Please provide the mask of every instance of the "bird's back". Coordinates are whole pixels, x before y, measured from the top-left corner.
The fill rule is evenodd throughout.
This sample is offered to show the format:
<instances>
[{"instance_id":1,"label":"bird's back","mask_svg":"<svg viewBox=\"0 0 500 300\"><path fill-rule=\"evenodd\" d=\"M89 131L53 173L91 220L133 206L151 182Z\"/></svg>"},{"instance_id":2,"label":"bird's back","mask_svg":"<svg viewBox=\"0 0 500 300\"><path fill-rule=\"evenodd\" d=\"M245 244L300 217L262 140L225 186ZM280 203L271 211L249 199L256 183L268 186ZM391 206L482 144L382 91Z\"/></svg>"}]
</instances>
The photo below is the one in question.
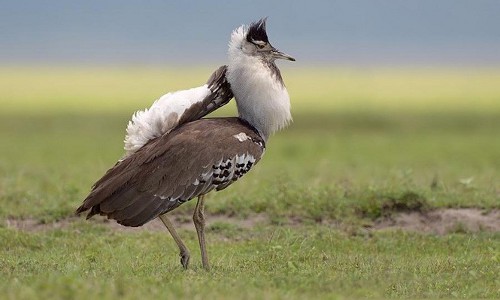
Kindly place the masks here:
<instances>
[{"instance_id":1,"label":"bird's back","mask_svg":"<svg viewBox=\"0 0 500 300\"><path fill-rule=\"evenodd\" d=\"M169 133L150 141L137 151L116 164L95 184L91 192L77 212L77 214L90 209L89 217L95 214L105 215L126 226L139 226L197 196L205 194L214 189L220 190L228 186L247 172L260 160L265 148L264 140L251 125L238 118L213 118L193 121L180 126Z\"/></svg>"}]
</instances>

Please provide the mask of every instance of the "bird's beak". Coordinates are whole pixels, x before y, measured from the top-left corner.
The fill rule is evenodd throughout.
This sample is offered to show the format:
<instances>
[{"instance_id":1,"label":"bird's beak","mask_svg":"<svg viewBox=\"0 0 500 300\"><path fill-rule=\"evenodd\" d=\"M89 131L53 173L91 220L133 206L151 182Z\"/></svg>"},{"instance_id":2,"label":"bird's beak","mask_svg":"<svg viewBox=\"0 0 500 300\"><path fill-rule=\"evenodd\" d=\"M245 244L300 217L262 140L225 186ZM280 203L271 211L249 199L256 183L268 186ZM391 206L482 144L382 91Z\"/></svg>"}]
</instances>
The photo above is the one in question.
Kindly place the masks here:
<instances>
[{"instance_id":1,"label":"bird's beak","mask_svg":"<svg viewBox=\"0 0 500 300\"><path fill-rule=\"evenodd\" d=\"M272 52L272 54L273 58L278 59L283 59L293 61L296 59L291 56L282 52L275 48L273 48L271 52Z\"/></svg>"}]
</instances>

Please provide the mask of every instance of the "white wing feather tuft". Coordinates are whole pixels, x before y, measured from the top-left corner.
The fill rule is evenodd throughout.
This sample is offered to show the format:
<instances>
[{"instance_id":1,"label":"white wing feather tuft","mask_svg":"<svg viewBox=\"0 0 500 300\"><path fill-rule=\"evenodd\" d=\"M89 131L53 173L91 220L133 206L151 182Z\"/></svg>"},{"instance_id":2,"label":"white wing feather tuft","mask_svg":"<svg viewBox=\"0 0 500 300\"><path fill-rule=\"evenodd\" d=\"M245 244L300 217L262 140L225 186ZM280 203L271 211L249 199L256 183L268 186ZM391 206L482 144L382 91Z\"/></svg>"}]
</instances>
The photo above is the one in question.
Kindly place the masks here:
<instances>
[{"instance_id":1,"label":"white wing feather tuft","mask_svg":"<svg viewBox=\"0 0 500 300\"><path fill-rule=\"evenodd\" d=\"M128 124L126 131L125 144L124 148L126 152L124 158L128 157L142 147L150 140L169 132L177 126L181 118L186 111L195 104L204 100L211 92L206 84L198 87L166 94L154 102L150 108L140 111L135 112Z\"/></svg>"}]
</instances>

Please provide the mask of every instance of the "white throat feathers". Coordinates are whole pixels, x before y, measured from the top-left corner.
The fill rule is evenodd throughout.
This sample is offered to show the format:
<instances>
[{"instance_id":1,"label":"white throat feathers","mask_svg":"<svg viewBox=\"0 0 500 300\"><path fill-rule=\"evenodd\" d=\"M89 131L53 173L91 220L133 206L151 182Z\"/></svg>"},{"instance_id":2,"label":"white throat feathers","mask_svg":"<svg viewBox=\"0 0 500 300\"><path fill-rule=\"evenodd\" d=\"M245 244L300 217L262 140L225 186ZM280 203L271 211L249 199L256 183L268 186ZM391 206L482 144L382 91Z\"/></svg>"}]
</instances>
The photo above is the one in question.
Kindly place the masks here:
<instances>
[{"instance_id":1,"label":"white throat feathers","mask_svg":"<svg viewBox=\"0 0 500 300\"><path fill-rule=\"evenodd\" d=\"M290 123L292 119L290 111L290 101L289 96L278 69L274 63L274 59L269 60L263 59L261 55L256 54L254 49L256 45L247 41L248 26L241 26L232 32L228 53L229 62L226 76L234 95L237 105L239 117L248 122L257 129L263 138L267 140L271 134L285 127Z\"/></svg>"}]
</instances>

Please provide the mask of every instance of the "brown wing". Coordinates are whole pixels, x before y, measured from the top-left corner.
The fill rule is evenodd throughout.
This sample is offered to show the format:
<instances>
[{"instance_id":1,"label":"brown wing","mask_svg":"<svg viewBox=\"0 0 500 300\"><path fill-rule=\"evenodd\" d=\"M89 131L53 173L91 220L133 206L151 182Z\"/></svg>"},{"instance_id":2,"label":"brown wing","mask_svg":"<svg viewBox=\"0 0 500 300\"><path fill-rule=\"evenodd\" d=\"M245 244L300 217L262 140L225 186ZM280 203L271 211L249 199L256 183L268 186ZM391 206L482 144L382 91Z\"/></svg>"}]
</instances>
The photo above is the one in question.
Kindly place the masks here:
<instances>
[{"instance_id":1,"label":"brown wing","mask_svg":"<svg viewBox=\"0 0 500 300\"><path fill-rule=\"evenodd\" d=\"M179 125L192 121L200 119L210 113L228 103L232 99L233 95L229 84L226 78L227 65L226 67L225 65L218 68L211 76L207 82L208 88L213 92L202 101L197 103L188 109L183 115L179 121Z\"/></svg>"},{"instance_id":2,"label":"brown wing","mask_svg":"<svg viewBox=\"0 0 500 300\"><path fill-rule=\"evenodd\" d=\"M203 119L188 123L163 136L151 141L136 152L110 169L94 186L91 192L82 205L77 210L78 214L91 208L88 218L98 213L116 220L121 224L129 226L139 226L195 197L205 194L214 189L223 189L249 171L252 166L260 160L264 150L264 141L249 125L236 118L216 118L212 119Z\"/></svg>"}]
</instances>

